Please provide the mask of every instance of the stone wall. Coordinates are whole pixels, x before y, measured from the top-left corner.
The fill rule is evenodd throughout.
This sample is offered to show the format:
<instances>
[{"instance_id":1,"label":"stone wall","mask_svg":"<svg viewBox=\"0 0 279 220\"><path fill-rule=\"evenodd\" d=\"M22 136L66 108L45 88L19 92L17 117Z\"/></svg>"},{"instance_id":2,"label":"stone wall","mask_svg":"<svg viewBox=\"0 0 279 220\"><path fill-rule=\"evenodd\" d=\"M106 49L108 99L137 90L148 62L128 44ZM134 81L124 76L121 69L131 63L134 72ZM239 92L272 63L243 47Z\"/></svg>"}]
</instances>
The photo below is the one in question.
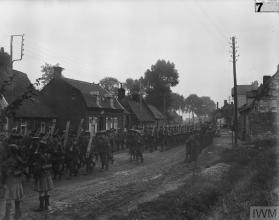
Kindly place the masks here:
<instances>
[{"instance_id":1,"label":"stone wall","mask_svg":"<svg viewBox=\"0 0 279 220\"><path fill-rule=\"evenodd\" d=\"M257 139L265 136L271 134L277 134L277 129L278 125L277 113L269 112L263 112L265 113L259 112L250 112L249 116L248 114L250 134L251 139Z\"/></svg>"}]
</instances>

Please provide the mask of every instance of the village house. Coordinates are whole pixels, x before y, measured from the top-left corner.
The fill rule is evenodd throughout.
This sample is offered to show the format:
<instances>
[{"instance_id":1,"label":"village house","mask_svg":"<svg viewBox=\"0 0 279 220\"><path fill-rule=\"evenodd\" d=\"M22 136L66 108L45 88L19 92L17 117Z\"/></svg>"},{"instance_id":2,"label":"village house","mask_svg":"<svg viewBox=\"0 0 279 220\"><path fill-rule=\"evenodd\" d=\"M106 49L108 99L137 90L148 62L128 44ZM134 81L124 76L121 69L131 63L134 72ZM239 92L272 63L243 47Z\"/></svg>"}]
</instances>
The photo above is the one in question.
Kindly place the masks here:
<instances>
[{"instance_id":1,"label":"village house","mask_svg":"<svg viewBox=\"0 0 279 220\"><path fill-rule=\"evenodd\" d=\"M157 127L163 126L165 122L165 116L154 106L150 104L148 104L148 107L154 118L156 122L155 122Z\"/></svg>"},{"instance_id":2,"label":"village house","mask_svg":"<svg viewBox=\"0 0 279 220\"><path fill-rule=\"evenodd\" d=\"M63 68L59 67L54 67L54 77L41 91L44 100L55 114L57 115L57 127L63 130L65 129L67 121L70 121L70 130L77 130L81 120L83 119L83 129L91 132L92 128L95 132L99 130L119 129L123 129L124 121L124 109L117 99L115 98L107 91L98 84L81 81L68 78L62 76L62 72Z\"/></svg>"},{"instance_id":3,"label":"village house","mask_svg":"<svg viewBox=\"0 0 279 220\"><path fill-rule=\"evenodd\" d=\"M258 89L258 82L256 81L248 85L237 85L237 104L238 108L240 108L244 105L246 104L250 104L253 100L253 97L249 96L247 96L247 93L252 93ZM232 97L234 97L234 87L233 89L232 87L231 92Z\"/></svg>"},{"instance_id":4,"label":"village house","mask_svg":"<svg viewBox=\"0 0 279 220\"><path fill-rule=\"evenodd\" d=\"M43 101L41 96L39 92L32 86L27 74L16 70L12 70L11 65L10 58L8 54L4 52L4 48L1 48L0 55L0 86L1 90L0 99L0 108L2 112L5 108L13 106L11 113L7 116L2 115L1 120L1 132L13 131L18 133L25 134L29 131L34 132L41 133L45 133L56 120L56 116L48 107Z\"/></svg>"},{"instance_id":5,"label":"village house","mask_svg":"<svg viewBox=\"0 0 279 220\"><path fill-rule=\"evenodd\" d=\"M279 105L279 66L278 64L276 73L272 76L263 76L263 82L260 86L255 92L251 93L247 92L247 96L254 99L250 104L243 105L240 109L240 116L239 123L241 137L242 139L251 140L265 136L263 135L276 134L278 126L278 119L277 117Z\"/></svg>"},{"instance_id":6,"label":"village house","mask_svg":"<svg viewBox=\"0 0 279 220\"><path fill-rule=\"evenodd\" d=\"M130 96L126 96L125 91L125 89L121 86L118 90L118 99L125 109L125 128L128 129L137 127L156 126L160 126L164 124L165 118L163 114L154 106L146 103L142 97L141 98L139 94L133 94Z\"/></svg>"}]
</instances>

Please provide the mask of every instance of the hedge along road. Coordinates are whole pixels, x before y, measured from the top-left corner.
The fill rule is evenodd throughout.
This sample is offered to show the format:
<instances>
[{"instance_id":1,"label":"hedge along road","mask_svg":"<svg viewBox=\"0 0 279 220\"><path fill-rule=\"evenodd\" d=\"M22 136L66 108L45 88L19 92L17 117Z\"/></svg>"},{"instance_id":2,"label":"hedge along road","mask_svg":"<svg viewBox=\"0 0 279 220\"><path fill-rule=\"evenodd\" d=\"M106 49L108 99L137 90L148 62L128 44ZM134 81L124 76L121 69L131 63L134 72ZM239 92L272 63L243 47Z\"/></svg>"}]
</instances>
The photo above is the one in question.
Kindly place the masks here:
<instances>
[{"instance_id":1,"label":"hedge along road","mask_svg":"<svg viewBox=\"0 0 279 220\"><path fill-rule=\"evenodd\" d=\"M185 158L185 150L184 146L179 146L163 152L156 151L152 153L144 153L144 163L130 161L127 152L121 153L115 155L115 161L108 171L100 171L98 164L93 173L86 176L82 175L73 178L69 180L65 179L55 182L55 187L51 192L51 201L52 211L39 213L31 211L38 207L38 195L30 187L31 184L26 185L25 196L23 203L23 219L27 220L36 219L60 219L105 219L113 214L126 213L136 207L140 203L146 202L156 198L160 195L172 190L176 189L184 183L193 173L193 164L187 164L183 162ZM219 159L219 155L222 150L229 146L230 138L227 134L223 137L215 139L213 146L206 148L200 157L198 163L198 168L206 167Z\"/></svg>"}]
</instances>

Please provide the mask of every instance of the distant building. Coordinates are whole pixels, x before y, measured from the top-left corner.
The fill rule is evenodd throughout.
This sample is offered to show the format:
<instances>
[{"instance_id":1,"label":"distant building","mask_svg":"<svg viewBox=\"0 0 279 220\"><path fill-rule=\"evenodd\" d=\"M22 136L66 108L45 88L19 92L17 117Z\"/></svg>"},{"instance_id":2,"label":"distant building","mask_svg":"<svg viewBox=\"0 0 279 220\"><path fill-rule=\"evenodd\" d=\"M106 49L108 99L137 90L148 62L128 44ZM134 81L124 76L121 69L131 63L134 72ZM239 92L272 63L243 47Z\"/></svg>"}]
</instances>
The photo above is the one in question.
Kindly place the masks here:
<instances>
[{"instance_id":1,"label":"distant building","mask_svg":"<svg viewBox=\"0 0 279 220\"><path fill-rule=\"evenodd\" d=\"M272 76L263 76L263 82L257 90L249 95L254 100L249 104L244 105L240 109L240 125L241 137L244 139L253 139L261 137L267 134L276 134L278 126L278 120L277 116L279 109L279 66L278 64L276 73Z\"/></svg>"},{"instance_id":2,"label":"distant building","mask_svg":"<svg viewBox=\"0 0 279 220\"><path fill-rule=\"evenodd\" d=\"M258 82L256 81L250 85L237 85L237 104L238 108L239 108L246 104L250 104L253 100L252 98L251 100L251 95L249 95L258 89ZM234 97L234 87L233 89L232 87L231 92L232 97Z\"/></svg>"},{"instance_id":3,"label":"distant building","mask_svg":"<svg viewBox=\"0 0 279 220\"><path fill-rule=\"evenodd\" d=\"M91 131L91 129L97 130L122 129L124 125L124 109L115 97L114 97L107 91L98 84L81 81L68 78L62 76L62 67L54 67L54 78L43 88L41 92L45 102L48 104L51 109L57 116L57 127L64 130L67 122L70 121L70 128L76 131L81 120L84 119L83 125L83 129Z\"/></svg>"}]
</instances>

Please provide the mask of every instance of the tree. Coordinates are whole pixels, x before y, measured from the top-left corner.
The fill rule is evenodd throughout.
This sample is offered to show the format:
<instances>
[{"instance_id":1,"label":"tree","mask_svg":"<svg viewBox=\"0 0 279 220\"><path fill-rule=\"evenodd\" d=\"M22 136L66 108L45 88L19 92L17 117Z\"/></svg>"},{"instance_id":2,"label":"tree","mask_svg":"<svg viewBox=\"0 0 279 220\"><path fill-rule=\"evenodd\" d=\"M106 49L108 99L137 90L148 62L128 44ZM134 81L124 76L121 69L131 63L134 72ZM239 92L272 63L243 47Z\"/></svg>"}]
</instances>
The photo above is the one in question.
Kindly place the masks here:
<instances>
[{"instance_id":1,"label":"tree","mask_svg":"<svg viewBox=\"0 0 279 220\"><path fill-rule=\"evenodd\" d=\"M188 96L185 100L185 105L186 105L189 112L190 114L191 112L193 117L195 113L198 117L200 115L202 103L201 99L195 94L192 94Z\"/></svg>"},{"instance_id":2,"label":"tree","mask_svg":"<svg viewBox=\"0 0 279 220\"><path fill-rule=\"evenodd\" d=\"M192 117L194 117L194 113L197 117L201 118L202 116L206 117L213 113L216 108L215 103L215 102L208 97L206 96L200 97L195 94L191 94L185 99L185 103L187 107L188 111L188 112L192 113Z\"/></svg>"},{"instance_id":3,"label":"tree","mask_svg":"<svg viewBox=\"0 0 279 220\"><path fill-rule=\"evenodd\" d=\"M181 95L177 93L171 93L171 108L172 106L173 110L180 111L181 113L185 112L185 100L183 96L184 95Z\"/></svg>"},{"instance_id":4,"label":"tree","mask_svg":"<svg viewBox=\"0 0 279 220\"><path fill-rule=\"evenodd\" d=\"M216 108L215 102L213 100L212 101L210 97L207 96L204 96L200 97L200 98L202 102L201 111L201 115L207 116L213 113Z\"/></svg>"},{"instance_id":5,"label":"tree","mask_svg":"<svg viewBox=\"0 0 279 220\"><path fill-rule=\"evenodd\" d=\"M120 82L115 78L111 77L106 77L102 79L99 82L99 83L102 87L108 91L113 95L117 95L117 90L119 87Z\"/></svg>"},{"instance_id":6,"label":"tree","mask_svg":"<svg viewBox=\"0 0 279 220\"><path fill-rule=\"evenodd\" d=\"M151 103L164 113L166 114L169 107L170 107L171 103L171 91L170 87L176 86L178 83L179 74L175 67L174 63L172 63L168 61L162 60L158 60L155 65L152 65L151 68L146 71L144 75L144 85L146 89L146 102Z\"/></svg>"},{"instance_id":7,"label":"tree","mask_svg":"<svg viewBox=\"0 0 279 220\"><path fill-rule=\"evenodd\" d=\"M127 90L129 95L136 93L139 93L140 91L140 81L137 79L133 80L132 78L127 78L129 79L126 79L125 85L124 85Z\"/></svg>"},{"instance_id":8,"label":"tree","mask_svg":"<svg viewBox=\"0 0 279 220\"><path fill-rule=\"evenodd\" d=\"M53 65L46 63L45 64L41 66L41 72L43 73L41 78L41 82L43 86L47 84L54 78L54 74L53 67L60 66L60 64L58 63L54 65Z\"/></svg>"}]
</instances>

